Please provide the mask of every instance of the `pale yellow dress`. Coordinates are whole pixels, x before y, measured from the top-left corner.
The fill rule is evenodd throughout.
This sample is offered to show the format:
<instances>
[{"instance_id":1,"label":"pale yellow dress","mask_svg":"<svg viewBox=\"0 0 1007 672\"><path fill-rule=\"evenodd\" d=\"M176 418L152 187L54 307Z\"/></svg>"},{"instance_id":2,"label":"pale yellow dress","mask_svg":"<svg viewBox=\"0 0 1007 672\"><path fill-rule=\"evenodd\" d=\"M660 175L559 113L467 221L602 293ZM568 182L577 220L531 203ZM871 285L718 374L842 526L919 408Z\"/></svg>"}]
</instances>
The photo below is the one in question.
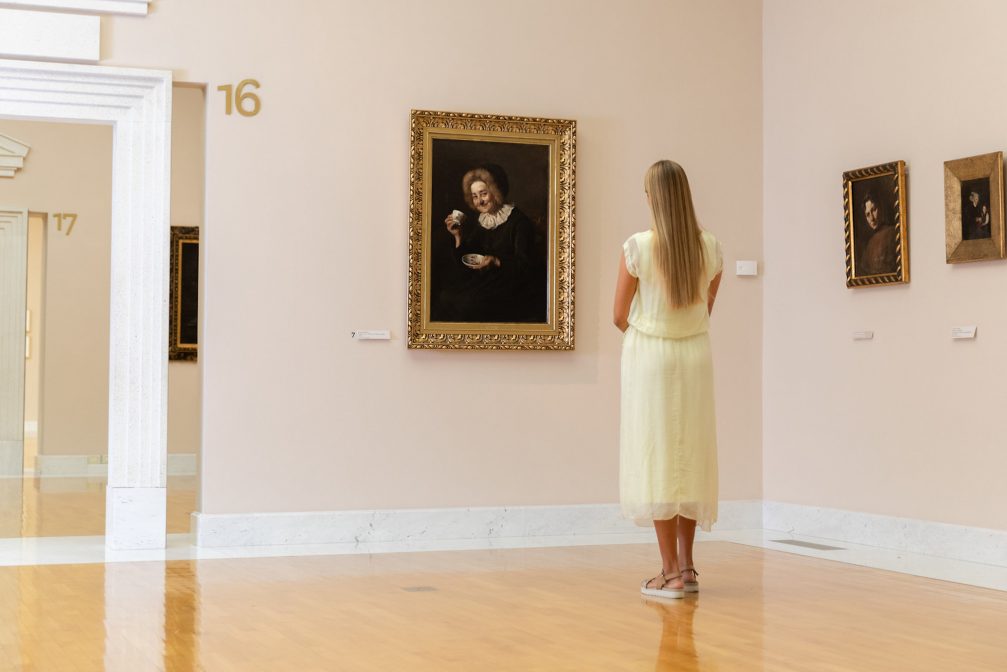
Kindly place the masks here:
<instances>
[{"instance_id":1,"label":"pale yellow dress","mask_svg":"<svg viewBox=\"0 0 1007 672\"><path fill-rule=\"evenodd\" d=\"M718 241L708 232L701 233L707 262L699 302L686 308L671 308L653 260L654 232L648 231L633 235L622 247L628 271L640 281L630 309L622 353L620 457L620 489L623 514L641 525L652 525L652 521L670 519L678 515L695 520L707 532L718 517L718 472L712 360L708 332L709 320L707 301L709 283L722 269L722 254Z\"/></svg>"}]
</instances>

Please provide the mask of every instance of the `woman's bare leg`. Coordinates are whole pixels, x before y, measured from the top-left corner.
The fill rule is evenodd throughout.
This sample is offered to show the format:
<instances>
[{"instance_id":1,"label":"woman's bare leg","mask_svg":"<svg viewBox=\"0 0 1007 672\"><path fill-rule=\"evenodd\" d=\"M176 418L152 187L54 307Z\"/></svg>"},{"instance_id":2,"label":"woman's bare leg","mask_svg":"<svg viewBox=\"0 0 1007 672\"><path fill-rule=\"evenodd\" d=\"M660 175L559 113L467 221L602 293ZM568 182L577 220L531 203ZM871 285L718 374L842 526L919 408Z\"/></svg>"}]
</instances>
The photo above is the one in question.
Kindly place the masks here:
<instances>
[{"instance_id":1,"label":"woman's bare leg","mask_svg":"<svg viewBox=\"0 0 1007 672\"><path fill-rule=\"evenodd\" d=\"M654 524L662 560L662 569L665 577L675 577L680 574L678 551L678 527L681 517L677 516L669 520L655 520ZM681 589L683 585L681 576L667 583L668 588Z\"/></svg>"},{"instance_id":2,"label":"woman's bare leg","mask_svg":"<svg viewBox=\"0 0 1007 672\"><path fill-rule=\"evenodd\" d=\"M679 516L678 520L677 533L678 557L681 568L694 568L693 548L696 530L696 521L691 519ZM695 580L695 576L689 571L684 578L690 581Z\"/></svg>"}]
</instances>

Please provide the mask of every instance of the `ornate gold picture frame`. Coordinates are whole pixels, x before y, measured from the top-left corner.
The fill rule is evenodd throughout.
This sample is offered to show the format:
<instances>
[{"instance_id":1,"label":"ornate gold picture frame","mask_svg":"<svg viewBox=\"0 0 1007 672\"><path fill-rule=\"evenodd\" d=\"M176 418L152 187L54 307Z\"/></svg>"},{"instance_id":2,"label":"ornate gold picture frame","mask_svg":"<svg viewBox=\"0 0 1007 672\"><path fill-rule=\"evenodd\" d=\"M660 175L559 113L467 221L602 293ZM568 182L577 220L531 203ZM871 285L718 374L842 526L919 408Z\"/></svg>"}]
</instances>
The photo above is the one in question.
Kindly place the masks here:
<instances>
[{"instance_id":1,"label":"ornate gold picture frame","mask_svg":"<svg viewBox=\"0 0 1007 672\"><path fill-rule=\"evenodd\" d=\"M439 112L414 110L411 114L408 302L407 307L407 346L414 349L567 350L574 349L574 242L576 123L571 120Z\"/></svg>"},{"instance_id":2,"label":"ornate gold picture frame","mask_svg":"<svg viewBox=\"0 0 1007 672\"><path fill-rule=\"evenodd\" d=\"M945 219L946 263L955 263L1005 258L1003 184L1003 156L1001 151L987 154L944 162L945 188Z\"/></svg>"},{"instance_id":3,"label":"ornate gold picture frame","mask_svg":"<svg viewBox=\"0 0 1007 672\"><path fill-rule=\"evenodd\" d=\"M858 287L908 283L910 278L909 271L908 223L905 161L894 162L848 171L843 174L846 278L847 287Z\"/></svg>"},{"instance_id":4,"label":"ornate gold picture frame","mask_svg":"<svg viewBox=\"0 0 1007 672\"><path fill-rule=\"evenodd\" d=\"M196 361L198 354L198 270L199 248L199 228L172 226L171 231L169 307L169 360L181 360Z\"/></svg>"}]
</instances>

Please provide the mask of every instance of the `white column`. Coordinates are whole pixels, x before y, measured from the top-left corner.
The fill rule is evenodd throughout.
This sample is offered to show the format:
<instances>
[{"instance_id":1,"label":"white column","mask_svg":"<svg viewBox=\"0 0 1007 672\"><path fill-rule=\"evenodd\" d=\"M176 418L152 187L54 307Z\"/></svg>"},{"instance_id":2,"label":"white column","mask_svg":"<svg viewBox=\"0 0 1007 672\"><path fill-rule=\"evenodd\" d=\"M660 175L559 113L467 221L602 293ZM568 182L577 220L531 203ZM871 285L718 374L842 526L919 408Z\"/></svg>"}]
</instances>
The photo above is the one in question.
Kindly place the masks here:
<instances>
[{"instance_id":1,"label":"white column","mask_svg":"<svg viewBox=\"0 0 1007 672\"><path fill-rule=\"evenodd\" d=\"M168 225L169 191L164 188L170 166L170 124L149 122L149 108L171 110L170 87L165 87L115 125L114 144L126 149L113 159L118 162L113 180L110 329L109 476L107 498L106 539L111 548L164 548L166 525L168 266L170 229ZM136 180L135 175L144 175L146 179Z\"/></svg>"},{"instance_id":2,"label":"white column","mask_svg":"<svg viewBox=\"0 0 1007 672\"><path fill-rule=\"evenodd\" d=\"M0 207L0 476L22 476L24 420L24 398L25 328L27 256L27 211Z\"/></svg>"}]
</instances>

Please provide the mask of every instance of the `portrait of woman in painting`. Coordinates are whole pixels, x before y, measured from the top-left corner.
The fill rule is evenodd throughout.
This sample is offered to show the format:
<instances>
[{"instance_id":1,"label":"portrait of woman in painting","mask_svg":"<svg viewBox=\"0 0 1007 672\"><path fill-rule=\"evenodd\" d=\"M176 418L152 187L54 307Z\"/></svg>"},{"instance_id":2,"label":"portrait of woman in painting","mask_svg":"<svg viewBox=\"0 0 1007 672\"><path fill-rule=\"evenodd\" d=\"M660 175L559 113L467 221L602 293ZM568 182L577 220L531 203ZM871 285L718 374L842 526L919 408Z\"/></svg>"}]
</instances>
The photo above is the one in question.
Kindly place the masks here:
<instances>
[{"instance_id":1,"label":"portrait of woman in painting","mask_svg":"<svg viewBox=\"0 0 1007 672\"><path fill-rule=\"evenodd\" d=\"M455 169L442 169L440 175L445 192L433 208L432 247L431 319L435 321L483 323L543 323L547 321L548 304L546 227L545 223L547 179L537 190L533 185L524 185L522 191L529 199L535 218L529 215L515 196L511 172L526 180L540 172L533 157L522 156L522 146L510 146L493 158L509 158L516 169L506 170L500 162L475 160L455 161ZM476 149L492 155L493 143L465 143L471 146L458 159ZM531 166L520 158L532 158ZM549 165L542 161L543 171Z\"/></svg>"},{"instance_id":2,"label":"portrait of woman in painting","mask_svg":"<svg viewBox=\"0 0 1007 672\"><path fill-rule=\"evenodd\" d=\"M962 204L961 208L962 240L977 240L988 239L992 237L990 202L990 187L988 178L981 178L961 182L961 196Z\"/></svg>"}]
</instances>

